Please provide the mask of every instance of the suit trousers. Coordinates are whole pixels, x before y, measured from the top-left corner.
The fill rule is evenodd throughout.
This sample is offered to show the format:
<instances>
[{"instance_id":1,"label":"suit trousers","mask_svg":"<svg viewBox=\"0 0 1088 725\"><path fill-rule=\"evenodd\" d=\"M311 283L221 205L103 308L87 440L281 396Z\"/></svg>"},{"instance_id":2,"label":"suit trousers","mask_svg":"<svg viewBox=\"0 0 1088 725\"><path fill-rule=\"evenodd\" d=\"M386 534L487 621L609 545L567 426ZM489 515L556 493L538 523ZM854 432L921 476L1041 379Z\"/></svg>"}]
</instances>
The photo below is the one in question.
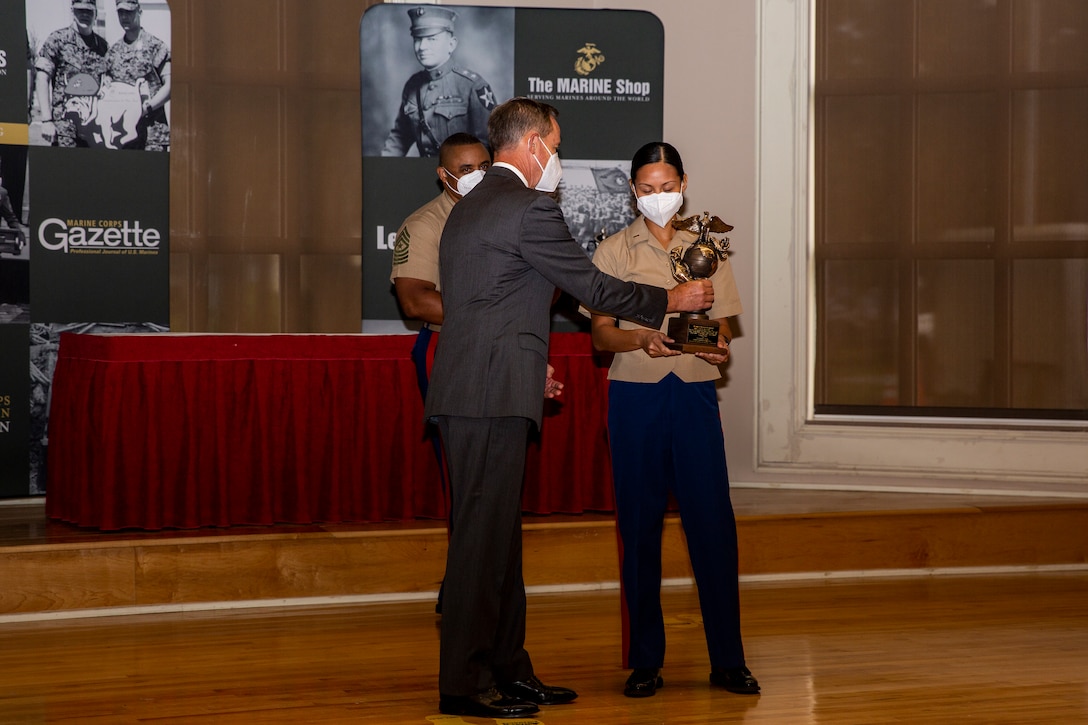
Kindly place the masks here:
<instances>
[{"instance_id":1,"label":"suit trousers","mask_svg":"<svg viewBox=\"0 0 1088 725\"><path fill-rule=\"evenodd\" d=\"M479 418L436 416L447 459L451 497L451 534L445 574L440 643L439 692L444 695L461 696L477 694L492 687L530 678L534 672L528 653L524 650L526 602L522 568L521 504L527 442L532 421L521 417Z\"/></svg>"},{"instance_id":2,"label":"suit trousers","mask_svg":"<svg viewBox=\"0 0 1088 725\"><path fill-rule=\"evenodd\" d=\"M660 599L662 530L670 489L677 501L696 583L711 664L722 668L744 665L740 623L736 525L730 499L723 437L714 381L686 383L671 373L658 383L610 382L608 423L621 551L621 582L624 611L624 665L631 668L655 668L664 665L665 631Z\"/></svg>"}]
</instances>

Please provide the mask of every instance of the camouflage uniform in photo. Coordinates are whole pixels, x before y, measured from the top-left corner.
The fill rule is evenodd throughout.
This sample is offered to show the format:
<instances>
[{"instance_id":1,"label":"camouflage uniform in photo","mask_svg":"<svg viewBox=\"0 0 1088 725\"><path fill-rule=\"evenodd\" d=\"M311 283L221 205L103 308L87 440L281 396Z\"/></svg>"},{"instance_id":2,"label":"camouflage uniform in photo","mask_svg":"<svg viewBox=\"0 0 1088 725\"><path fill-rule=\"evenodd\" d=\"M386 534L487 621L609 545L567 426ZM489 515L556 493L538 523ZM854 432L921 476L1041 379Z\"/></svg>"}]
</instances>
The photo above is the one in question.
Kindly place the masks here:
<instances>
[{"instance_id":1,"label":"camouflage uniform in photo","mask_svg":"<svg viewBox=\"0 0 1088 725\"><path fill-rule=\"evenodd\" d=\"M86 39L72 26L52 32L45 40L35 61L36 70L44 72L52 78L51 104L52 117L56 130L56 146L73 147L77 145L75 124L65 118L68 80L79 74L87 74L99 83L105 70L108 45L104 39L95 33L90 34Z\"/></svg>"},{"instance_id":2,"label":"camouflage uniform in photo","mask_svg":"<svg viewBox=\"0 0 1088 725\"><path fill-rule=\"evenodd\" d=\"M150 99L154 97L164 85L162 73L165 67L171 60L170 51L164 42L155 36L141 29L135 42L129 44L122 38L111 46L106 56L106 73L114 81L136 86L141 78L147 81ZM145 150L158 151L168 150L170 142L169 129L165 108L157 108L140 121L148 126Z\"/></svg>"}]
</instances>

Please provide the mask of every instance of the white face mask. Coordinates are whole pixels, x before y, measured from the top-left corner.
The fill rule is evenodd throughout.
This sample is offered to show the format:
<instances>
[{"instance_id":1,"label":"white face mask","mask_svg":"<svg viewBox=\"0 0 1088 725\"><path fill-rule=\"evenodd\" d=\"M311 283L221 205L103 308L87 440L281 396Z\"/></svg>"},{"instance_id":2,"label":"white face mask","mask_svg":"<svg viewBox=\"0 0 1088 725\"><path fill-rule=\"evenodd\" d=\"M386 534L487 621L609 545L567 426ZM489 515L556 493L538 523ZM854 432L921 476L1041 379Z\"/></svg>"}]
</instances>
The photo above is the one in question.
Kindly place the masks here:
<instances>
[{"instance_id":1,"label":"white face mask","mask_svg":"<svg viewBox=\"0 0 1088 725\"><path fill-rule=\"evenodd\" d=\"M541 140L541 143L549 153L549 158L546 165L541 165L535 154L533 157L542 171L542 175L534 189L549 193L554 192L558 186L562 176L562 169L558 154L553 154Z\"/></svg>"},{"instance_id":2,"label":"white face mask","mask_svg":"<svg viewBox=\"0 0 1088 725\"><path fill-rule=\"evenodd\" d=\"M664 229L683 205L683 194L679 192L664 192L636 197L637 209L650 221Z\"/></svg>"},{"instance_id":3,"label":"white face mask","mask_svg":"<svg viewBox=\"0 0 1088 725\"><path fill-rule=\"evenodd\" d=\"M443 167L449 176L457 179L456 189L450 186L448 182L444 182L450 190L462 196L467 195L483 178L486 172L482 169L477 169L465 174L459 178Z\"/></svg>"}]
</instances>

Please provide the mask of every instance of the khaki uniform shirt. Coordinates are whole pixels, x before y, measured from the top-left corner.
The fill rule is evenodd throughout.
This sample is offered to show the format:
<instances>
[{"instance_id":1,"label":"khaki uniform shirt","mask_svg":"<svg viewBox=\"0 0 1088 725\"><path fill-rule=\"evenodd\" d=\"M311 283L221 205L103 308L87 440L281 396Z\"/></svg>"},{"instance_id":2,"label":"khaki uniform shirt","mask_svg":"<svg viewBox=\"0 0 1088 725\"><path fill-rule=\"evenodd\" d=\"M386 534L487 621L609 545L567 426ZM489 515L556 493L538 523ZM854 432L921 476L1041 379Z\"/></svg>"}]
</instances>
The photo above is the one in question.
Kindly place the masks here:
<instances>
[{"instance_id":1,"label":"khaki uniform shirt","mask_svg":"<svg viewBox=\"0 0 1088 725\"><path fill-rule=\"evenodd\" d=\"M395 243L390 281L403 277L423 280L439 286L439 245L445 223L455 203L447 193L443 193L415 211L404 221L398 232Z\"/></svg>"},{"instance_id":2,"label":"khaki uniform shirt","mask_svg":"<svg viewBox=\"0 0 1088 725\"><path fill-rule=\"evenodd\" d=\"M444 225L456 202L444 190L440 195L415 211L406 218L398 232L394 246L392 267L390 282L399 277L417 279L433 283L438 291L440 286L439 271L439 246ZM429 324L430 329L437 331L441 329L439 325Z\"/></svg>"},{"instance_id":3,"label":"khaki uniform shirt","mask_svg":"<svg viewBox=\"0 0 1088 725\"><path fill-rule=\"evenodd\" d=\"M648 229L644 218L640 216L630 226L606 239L597 248L592 261L599 269L620 279L653 285L668 289L675 287L678 283L672 276L668 251L661 246ZM698 382L718 379L721 375L719 367L691 354L652 358L643 350L616 353L608 375L609 380L649 383L658 382L672 372L685 382ZM715 294L715 304L706 312L712 320L738 315L743 311L730 263L722 260L712 278ZM677 230L669 247L688 247L697 237L696 233ZM621 319L617 321L621 330L639 329L639 324ZM667 333L669 319L679 313L668 314L660 329L662 333Z\"/></svg>"}]
</instances>

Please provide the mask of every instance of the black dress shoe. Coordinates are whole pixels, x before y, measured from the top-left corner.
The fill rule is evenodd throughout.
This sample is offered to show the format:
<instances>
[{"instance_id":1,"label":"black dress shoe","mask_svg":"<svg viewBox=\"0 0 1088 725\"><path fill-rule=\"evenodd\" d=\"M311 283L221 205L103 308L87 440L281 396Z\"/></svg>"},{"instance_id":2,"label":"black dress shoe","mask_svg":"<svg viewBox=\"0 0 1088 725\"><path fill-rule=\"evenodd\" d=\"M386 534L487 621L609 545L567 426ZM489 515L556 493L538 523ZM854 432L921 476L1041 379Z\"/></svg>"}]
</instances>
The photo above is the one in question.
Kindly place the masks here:
<instances>
[{"instance_id":1,"label":"black dress shoe","mask_svg":"<svg viewBox=\"0 0 1088 725\"><path fill-rule=\"evenodd\" d=\"M524 700L507 696L494 687L487 691L467 696L440 695L440 713L452 715L464 715L485 718L515 718L528 717L540 711L537 705Z\"/></svg>"},{"instance_id":2,"label":"black dress shoe","mask_svg":"<svg viewBox=\"0 0 1088 725\"><path fill-rule=\"evenodd\" d=\"M635 668L626 681L623 694L628 697L646 697L653 696L658 688L663 687L663 680L657 668Z\"/></svg>"},{"instance_id":3,"label":"black dress shoe","mask_svg":"<svg viewBox=\"0 0 1088 725\"><path fill-rule=\"evenodd\" d=\"M746 666L732 668L725 668L713 667L710 676L710 683L736 694L760 694L760 685Z\"/></svg>"},{"instance_id":4,"label":"black dress shoe","mask_svg":"<svg viewBox=\"0 0 1088 725\"><path fill-rule=\"evenodd\" d=\"M545 685L534 675L525 680L510 683L500 686L501 691L508 696L539 705L552 705L568 703L577 698L577 693L569 688L550 686Z\"/></svg>"}]
</instances>

